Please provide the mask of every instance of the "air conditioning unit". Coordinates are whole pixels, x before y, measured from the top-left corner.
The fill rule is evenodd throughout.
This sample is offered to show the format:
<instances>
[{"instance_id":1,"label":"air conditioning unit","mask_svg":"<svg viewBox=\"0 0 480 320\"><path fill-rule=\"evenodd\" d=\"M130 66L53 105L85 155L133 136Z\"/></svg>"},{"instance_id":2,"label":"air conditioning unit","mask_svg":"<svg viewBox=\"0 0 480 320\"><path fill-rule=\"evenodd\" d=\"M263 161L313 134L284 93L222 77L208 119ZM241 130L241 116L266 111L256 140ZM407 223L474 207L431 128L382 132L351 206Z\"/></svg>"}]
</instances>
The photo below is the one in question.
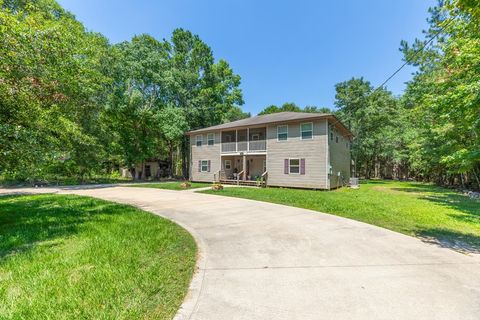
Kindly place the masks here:
<instances>
[{"instance_id":1,"label":"air conditioning unit","mask_svg":"<svg viewBox=\"0 0 480 320\"><path fill-rule=\"evenodd\" d=\"M357 178L351 177L349 181L349 184L351 188L358 189L359 187L359 178Z\"/></svg>"}]
</instances>

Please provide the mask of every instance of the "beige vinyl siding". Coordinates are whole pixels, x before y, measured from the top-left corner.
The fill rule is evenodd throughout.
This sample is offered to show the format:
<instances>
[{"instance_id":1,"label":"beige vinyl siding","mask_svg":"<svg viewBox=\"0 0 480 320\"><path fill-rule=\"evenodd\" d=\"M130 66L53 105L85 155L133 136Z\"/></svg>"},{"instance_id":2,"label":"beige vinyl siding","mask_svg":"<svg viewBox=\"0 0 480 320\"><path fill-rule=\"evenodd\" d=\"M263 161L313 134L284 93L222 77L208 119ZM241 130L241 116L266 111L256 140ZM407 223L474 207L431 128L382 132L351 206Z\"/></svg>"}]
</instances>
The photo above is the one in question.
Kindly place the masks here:
<instances>
[{"instance_id":1,"label":"beige vinyl siding","mask_svg":"<svg viewBox=\"0 0 480 320\"><path fill-rule=\"evenodd\" d=\"M329 153L331 170L330 183L330 188L334 188L342 186L341 180L339 179L338 175L339 171L344 180L348 181L350 177L350 165L351 161L350 148L346 146L346 143L350 141L348 137L342 136L339 131L333 130L333 140L329 140ZM338 143L335 141L338 136Z\"/></svg>"},{"instance_id":2,"label":"beige vinyl siding","mask_svg":"<svg viewBox=\"0 0 480 320\"><path fill-rule=\"evenodd\" d=\"M313 122L313 135L312 139L301 139L300 124L313 121L301 121L293 123L288 123L288 139L285 141L277 141L277 124L267 126L267 158L268 184L272 186L277 186L328 189L327 180L327 143L326 120L321 119ZM305 159L305 175L297 174L284 174L284 159L289 159L291 158Z\"/></svg>"},{"instance_id":3,"label":"beige vinyl siding","mask_svg":"<svg viewBox=\"0 0 480 320\"><path fill-rule=\"evenodd\" d=\"M214 176L220 169L220 152L221 148L220 139L220 132L214 132L214 141L214 145L208 145L207 140L208 134L213 132L206 132L202 134L203 138L203 142L201 147L196 146L196 135L192 136L194 140L191 144L191 169L190 167L192 181L207 182L211 182L214 180ZM210 160L210 172L198 172L198 162L201 160Z\"/></svg>"}]
</instances>

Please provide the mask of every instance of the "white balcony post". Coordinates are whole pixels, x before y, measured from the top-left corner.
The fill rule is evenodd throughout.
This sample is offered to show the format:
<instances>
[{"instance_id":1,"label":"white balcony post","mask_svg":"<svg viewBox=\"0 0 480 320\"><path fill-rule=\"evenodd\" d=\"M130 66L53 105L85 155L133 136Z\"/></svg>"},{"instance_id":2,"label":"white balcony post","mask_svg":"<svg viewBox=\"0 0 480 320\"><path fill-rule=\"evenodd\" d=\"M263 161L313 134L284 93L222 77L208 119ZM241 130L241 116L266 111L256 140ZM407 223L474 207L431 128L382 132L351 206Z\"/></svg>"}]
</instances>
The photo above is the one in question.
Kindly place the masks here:
<instances>
[{"instance_id":1,"label":"white balcony post","mask_svg":"<svg viewBox=\"0 0 480 320\"><path fill-rule=\"evenodd\" d=\"M238 129L236 129L236 136L235 141L236 139L236 146L235 144L236 148L235 150L237 153L238 149Z\"/></svg>"},{"instance_id":2,"label":"white balcony post","mask_svg":"<svg viewBox=\"0 0 480 320\"><path fill-rule=\"evenodd\" d=\"M249 142L250 144L249 135L249 128L247 128L247 153L249 150Z\"/></svg>"}]
</instances>

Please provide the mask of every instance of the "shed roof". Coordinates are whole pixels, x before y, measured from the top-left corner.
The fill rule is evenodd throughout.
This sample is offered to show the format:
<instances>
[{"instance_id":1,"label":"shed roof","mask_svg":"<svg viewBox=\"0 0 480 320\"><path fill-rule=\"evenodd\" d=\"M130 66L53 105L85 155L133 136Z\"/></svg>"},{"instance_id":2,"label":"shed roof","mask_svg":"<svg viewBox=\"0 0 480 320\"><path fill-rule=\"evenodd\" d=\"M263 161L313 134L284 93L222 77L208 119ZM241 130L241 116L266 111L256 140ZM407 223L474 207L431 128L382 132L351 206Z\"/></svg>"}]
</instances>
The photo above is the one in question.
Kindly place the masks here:
<instances>
[{"instance_id":1,"label":"shed roof","mask_svg":"<svg viewBox=\"0 0 480 320\"><path fill-rule=\"evenodd\" d=\"M353 136L353 135L333 114L321 113L290 112L282 112L256 116L231 122L191 131L187 133L188 135L206 132L246 127L266 124L288 122L306 120L323 119L321 118L333 119L335 124L339 124L339 125L346 135Z\"/></svg>"}]
</instances>

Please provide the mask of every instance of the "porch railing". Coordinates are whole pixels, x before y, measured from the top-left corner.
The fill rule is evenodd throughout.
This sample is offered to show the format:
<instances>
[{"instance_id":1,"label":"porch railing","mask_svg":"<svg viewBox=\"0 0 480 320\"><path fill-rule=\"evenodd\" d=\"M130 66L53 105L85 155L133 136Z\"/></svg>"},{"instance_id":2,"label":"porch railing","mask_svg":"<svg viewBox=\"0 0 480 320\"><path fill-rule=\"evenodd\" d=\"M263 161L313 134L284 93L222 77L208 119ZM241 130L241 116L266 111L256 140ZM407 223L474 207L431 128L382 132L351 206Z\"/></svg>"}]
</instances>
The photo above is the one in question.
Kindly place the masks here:
<instances>
[{"instance_id":1,"label":"porch railing","mask_svg":"<svg viewBox=\"0 0 480 320\"><path fill-rule=\"evenodd\" d=\"M256 140L254 141L239 141L238 143L234 142L223 142L221 147L222 153L240 152L247 151L266 151L266 140Z\"/></svg>"},{"instance_id":2,"label":"porch railing","mask_svg":"<svg viewBox=\"0 0 480 320\"><path fill-rule=\"evenodd\" d=\"M222 143L222 152L236 152L236 142L225 142L227 143Z\"/></svg>"},{"instance_id":3,"label":"porch railing","mask_svg":"<svg viewBox=\"0 0 480 320\"><path fill-rule=\"evenodd\" d=\"M268 175L268 171L265 171L261 176L261 181L263 186L266 187L267 185Z\"/></svg>"},{"instance_id":4,"label":"porch railing","mask_svg":"<svg viewBox=\"0 0 480 320\"><path fill-rule=\"evenodd\" d=\"M250 141L249 144L249 150L252 151L265 151L266 149L266 141L264 140L257 140L255 141Z\"/></svg>"},{"instance_id":5,"label":"porch railing","mask_svg":"<svg viewBox=\"0 0 480 320\"><path fill-rule=\"evenodd\" d=\"M239 172L237 176L237 185L239 185L239 181L241 180L241 176L245 174L245 173L243 170ZM242 180L244 180L243 178Z\"/></svg>"},{"instance_id":6,"label":"porch railing","mask_svg":"<svg viewBox=\"0 0 480 320\"><path fill-rule=\"evenodd\" d=\"M239 141L237 146L238 150L236 151L247 151L248 147L248 142L246 141Z\"/></svg>"}]
</instances>

